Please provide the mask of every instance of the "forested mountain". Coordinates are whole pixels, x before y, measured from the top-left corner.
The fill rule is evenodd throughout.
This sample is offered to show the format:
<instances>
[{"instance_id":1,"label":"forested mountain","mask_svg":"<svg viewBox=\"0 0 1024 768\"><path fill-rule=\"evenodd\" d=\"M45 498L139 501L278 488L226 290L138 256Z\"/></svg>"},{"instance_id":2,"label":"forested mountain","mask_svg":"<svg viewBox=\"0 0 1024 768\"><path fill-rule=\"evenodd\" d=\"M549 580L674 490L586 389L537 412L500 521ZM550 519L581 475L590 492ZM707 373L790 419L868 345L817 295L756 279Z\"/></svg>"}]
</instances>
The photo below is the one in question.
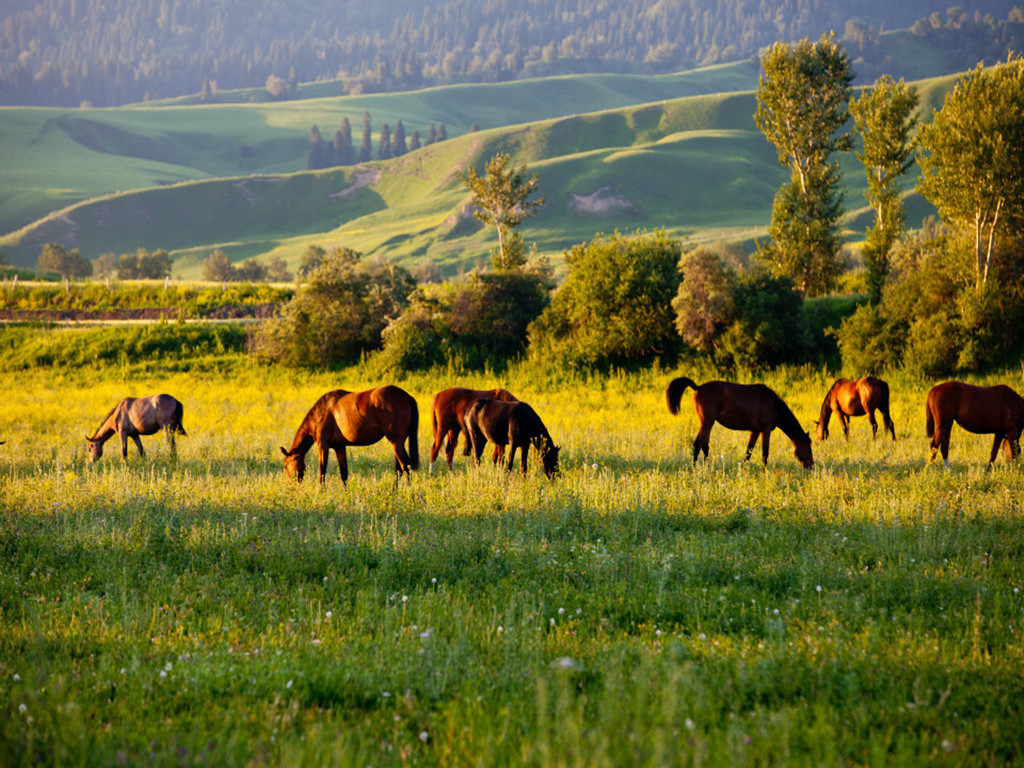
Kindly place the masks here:
<instances>
[{"instance_id":1,"label":"forested mountain","mask_svg":"<svg viewBox=\"0 0 1024 768\"><path fill-rule=\"evenodd\" d=\"M218 90L265 86L269 98L294 97L301 82L341 78L348 93L405 90L446 83L494 81L571 72L664 72L751 57L777 40L794 40L833 29L855 43L855 53L866 61L861 77L870 77L881 31L912 26L916 35L949 35L949 72L970 67L982 58L998 59L1023 36L1024 12L1010 0L977 0L967 9L934 0L846 0L840 3L803 0L391 0L386 3L297 0L7 0L0 9L0 104L75 106L85 102L102 107L196 93L213 100Z\"/></svg>"}]
</instances>

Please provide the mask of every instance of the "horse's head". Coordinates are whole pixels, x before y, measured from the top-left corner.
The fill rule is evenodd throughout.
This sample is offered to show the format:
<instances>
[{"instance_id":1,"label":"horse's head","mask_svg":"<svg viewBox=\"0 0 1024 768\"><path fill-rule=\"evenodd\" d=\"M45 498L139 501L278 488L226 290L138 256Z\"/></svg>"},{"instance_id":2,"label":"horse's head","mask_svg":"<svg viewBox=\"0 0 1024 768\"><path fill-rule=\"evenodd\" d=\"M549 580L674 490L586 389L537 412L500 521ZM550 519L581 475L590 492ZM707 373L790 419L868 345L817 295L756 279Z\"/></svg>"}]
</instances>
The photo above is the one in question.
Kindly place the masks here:
<instances>
[{"instance_id":1,"label":"horse's head","mask_svg":"<svg viewBox=\"0 0 1024 768\"><path fill-rule=\"evenodd\" d=\"M540 450L541 454L542 464L544 473L549 479L554 480L559 473L558 459L560 448L554 445L553 441L549 439L544 442Z\"/></svg>"},{"instance_id":2,"label":"horse's head","mask_svg":"<svg viewBox=\"0 0 1024 768\"><path fill-rule=\"evenodd\" d=\"M795 448L794 455L805 469L810 469L814 467L814 462L812 452L812 444L810 436L806 433L803 434L805 439L795 442Z\"/></svg>"},{"instance_id":3,"label":"horse's head","mask_svg":"<svg viewBox=\"0 0 1024 768\"><path fill-rule=\"evenodd\" d=\"M816 429L816 436L819 441L823 441L829 437L828 425L822 420L815 421Z\"/></svg>"},{"instance_id":4,"label":"horse's head","mask_svg":"<svg viewBox=\"0 0 1024 768\"><path fill-rule=\"evenodd\" d=\"M102 457L104 441L87 436L86 439L88 446L88 451L91 462L95 462Z\"/></svg>"},{"instance_id":5,"label":"horse's head","mask_svg":"<svg viewBox=\"0 0 1024 768\"><path fill-rule=\"evenodd\" d=\"M305 453L296 452L290 452L283 447L279 447L284 457L284 468L286 475L290 478L294 478L297 482L302 482L305 472Z\"/></svg>"}]
</instances>

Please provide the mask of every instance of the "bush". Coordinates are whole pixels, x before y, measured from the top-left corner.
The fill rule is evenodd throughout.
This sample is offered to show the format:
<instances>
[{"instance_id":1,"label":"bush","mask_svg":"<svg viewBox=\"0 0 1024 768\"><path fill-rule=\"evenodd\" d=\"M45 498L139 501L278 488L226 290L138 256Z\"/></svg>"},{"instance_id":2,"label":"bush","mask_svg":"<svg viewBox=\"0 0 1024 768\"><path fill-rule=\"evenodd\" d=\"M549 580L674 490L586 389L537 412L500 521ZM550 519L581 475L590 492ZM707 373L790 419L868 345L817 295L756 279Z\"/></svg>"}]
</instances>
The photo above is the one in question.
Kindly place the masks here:
<instances>
[{"instance_id":1,"label":"bush","mask_svg":"<svg viewBox=\"0 0 1024 768\"><path fill-rule=\"evenodd\" d=\"M844 370L857 377L871 374L879 375L887 368L895 367L901 360L906 342L906 329L890 322L880 307L873 305L860 305L854 313L843 320L835 333Z\"/></svg>"},{"instance_id":2,"label":"bush","mask_svg":"<svg viewBox=\"0 0 1024 768\"><path fill-rule=\"evenodd\" d=\"M548 356L575 366L601 366L634 362L677 350L678 343L671 303L681 281L677 268L681 247L664 233L638 232L630 237L616 234L573 247L565 256L569 271L565 282L553 298L551 306L530 326L530 350L533 355Z\"/></svg>"},{"instance_id":3,"label":"bush","mask_svg":"<svg viewBox=\"0 0 1024 768\"><path fill-rule=\"evenodd\" d=\"M464 284L438 286L428 292L418 291L412 296L410 306L384 331L384 348L379 359L386 369L410 370L427 368L440 363L455 363L468 368L500 367L525 350L528 326L548 305L552 277L545 261L538 261L521 268L497 273L473 273Z\"/></svg>"},{"instance_id":4,"label":"bush","mask_svg":"<svg viewBox=\"0 0 1024 768\"><path fill-rule=\"evenodd\" d=\"M733 298L737 318L722 335L719 358L721 363L732 367L755 370L804 360L811 346L804 312L802 294L796 290L790 277L774 277L764 269L756 269L739 277L733 293Z\"/></svg>"},{"instance_id":5,"label":"bush","mask_svg":"<svg viewBox=\"0 0 1024 768\"><path fill-rule=\"evenodd\" d=\"M276 317L261 326L254 339L254 352L258 357L294 367L327 367L357 361L365 352L381 348L383 330L390 319L396 317L407 304L415 283L407 270L382 261L361 262L359 254L347 249L335 249L326 255L321 264L309 274L309 282L284 306Z\"/></svg>"},{"instance_id":6,"label":"bush","mask_svg":"<svg viewBox=\"0 0 1024 768\"><path fill-rule=\"evenodd\" d=\"M701 247L682 256L679 262L681 281L676 297L670 303L675 313L675 325L684 342L695 350L705 353L712 352L721 333L735 317L735 307L733 297L737 277L718 256Z\"/></svg>"}]
</instances>

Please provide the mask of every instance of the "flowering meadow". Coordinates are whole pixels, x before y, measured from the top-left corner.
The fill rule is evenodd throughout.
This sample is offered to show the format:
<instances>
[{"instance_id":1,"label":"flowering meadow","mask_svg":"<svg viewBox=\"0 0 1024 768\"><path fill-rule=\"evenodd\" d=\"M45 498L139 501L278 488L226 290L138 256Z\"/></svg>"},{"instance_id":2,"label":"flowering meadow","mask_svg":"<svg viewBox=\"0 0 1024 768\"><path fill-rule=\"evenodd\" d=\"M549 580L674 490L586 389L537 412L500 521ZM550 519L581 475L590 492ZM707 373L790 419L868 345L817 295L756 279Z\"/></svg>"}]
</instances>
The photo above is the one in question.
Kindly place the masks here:
<instances>
[{"instance_id":1,"label":"flowering meadow","mask_svg":"<svg viewBox=\"0 0 1024 768\"><path fill-rule=\"evenodd\" d=\"M848 442L834 419L830 440L814 444L815 469L803 471L784 435L775 431L768 465L742 461L747 435L715 427L708 461L692 466L689 450L698 426L687 394L681 417L668 415L663 391L674 374L709 379L713 372L652 370L600 376L542 374L524 364L499 377L437 373L396 380L419 401L421 471L396 482L388 444L349 450L351 477L343 487L333 457L324 487L285 480L280 455L313 400L330 388L363 389L379 383L363 367L324 375L257 367L239 358L183 372L111 367L94 374L37 370L0 376L0 693L0 763L6 766L400 766L731 766L992 765L1020 761L1024 750L1024 470L1001 457L986 471L991 438L953 430L950 468L929 464L923 399L932 382L890 377L898 441L873 440L866 418L853 419ZM501 384L532 404L561 448L562 474L548 483L534 459L526 477L471 465L460 451L450 474L442 459L430 475L430 396L449 385L491 387ZM112 440L98 464L88 464L84 439L120 397L165 391L183 401L185 430L174 460L160 435L142 438L149 456L142 461L131 444L126 465ZM766 378L810 431L833 376L817 369L777 371ZM1020 390L1019 372L976 383L1003 381Z\"/></svg>"}]
</instances>

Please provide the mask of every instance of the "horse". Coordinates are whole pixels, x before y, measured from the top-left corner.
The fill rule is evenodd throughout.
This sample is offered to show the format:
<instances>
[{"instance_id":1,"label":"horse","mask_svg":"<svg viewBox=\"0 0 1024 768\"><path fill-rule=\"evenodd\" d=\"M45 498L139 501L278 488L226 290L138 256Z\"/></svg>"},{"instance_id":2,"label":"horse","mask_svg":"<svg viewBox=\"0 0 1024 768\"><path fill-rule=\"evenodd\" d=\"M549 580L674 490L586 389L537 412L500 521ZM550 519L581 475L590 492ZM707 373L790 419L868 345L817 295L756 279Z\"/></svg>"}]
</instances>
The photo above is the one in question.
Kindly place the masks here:
<instances>
[{"instance_id":1,"label":"horse","mask_svg":"<svg viewBox=\"0 0 1024 768\"><path fill-rule=\"evenodd\" d=\"M553 481L559 472L558 459L560 448L556 446L544 424L531 406L521 401L510 402L489 398L479 398L468 405L464 416L465 426L475 459L475 463L479 464L485 444L489 440L497 446L510 446L506 471L512 472L516 450L521 448L521 470L524 477L527 471L527 458L530 445L534 445L540 452L544 474ZM500 456L496 452L493 461L496 465Z\"/></svg>"},{"instance_id":2,"label":"horse","mask_svg":"<svg viewBox=\"0 0 1024 768\"><path fill-rule=\"evenodd\" d=\"M936 451L940 450L945 465L949 467L948 452L952 424L956 422L967 431L978 434L994 434L994 440L988 464L990 469L1002 443L1008 459L1013 460L1020 454L1020 439L1024 426L1024 399L1008 386L1000 385L989 387L976 386L956 381L950 381L936 385L930 390L926 400L926 431L931 440L931 452L929 463L934 462Z\"/></svg>"},{"instance_id":3,"label":"horse","mask_svg":"<svg viewBox=\"0 0 1024 768\"><path fill-rule=\"evenodd\" d=\"M172 455L176 455L175 434L187 435L182 425L183 407L178 400L166 393L136 398L126 397L113 407L103 420L92 436L86 436L91 461L95 462L102 456L104 443L116 432L120 438L122 457L127 462L127 447L129 438L133 439L141 458L146 456L139 436L151 435L163 428Z\"/></svg>"},{"instance_id":4,"label":"horse","mask_svg":"<svg viewBox=\"0 0 1024 768\"><path fill-rule=\"evenodd\" d=\"M816 432L819 441L823 441L829 437L828 423L833 412L837 415L842 427L844 435L848 440L849 417L867 415L872 428L872 438L876 440L878 427L875 417L876 408L883 414L884 432L889 432L894 442L896 438L894 424L889 413L889 388L886 382L875 377L867 376L855 381L843 378L837 379L828 392L822 404Z\"/></svg>"},{"instance_id":5,"label":"horse","mask_svg":"<svg viewBox=\"0 0 1024 768\"><path fill-rule=\"evenodd\" d=\"M437 393L432 402L433 443L431 448L429 470L432 474L442 442L446 437L445 452L449 472L453 467L453 460L460 433L465 431L464 414L470 403L477 399L486 398L508 402L517 402L517 398L505 389L480 390L457 387L452 387ZM503 456L503 446L495 445L493 460L497 462ZM471 448L467 435L463 453L469 456Z\"/></svg>"},{"instance_id":6,"label":"horse","mask_svg":"<svg viewBox=\"0 0 1024 768\"><path fill-rule=\"evenodd\" d=\"M695 465L701 451L707 461L710 431L716 421L731 430L751 430L744 461L749 460L759 435L761 439L763 464L767 464L771 433L777 426L789 437L794 446L794 454L806 470L814 466L810 436L803 429L792 412L775 392L763 384L746 385L720 381L709 381L699 386L686 376L671 380L666 391L667 404L671 414L678 415L681 398L687 387L695 390L693 404L701 426L693 444L693 461Z\"/></svg>"},{"instance_id":7,"label":"horse","mask_svg":"<svg viewBox=\"0 0 1024 768\"><path fill-rule=\"evenodd\" d=\"M327 392L316 401L304 417L295 435L290 450L280 446L286 474L301 482L305 473L305 455L315 441L318 448L320 484L324 484L330 449L335 451L343 484L347 484L348 472L346 446L369 446L385 438L392 444L395 456L395 469L397 477L419 468L418 437L419 414L415 398L396 386L386 385L360 392L351 392L339 389ZM408 452L404 446L408 439Z\"/></svg>"}]
</instances>

